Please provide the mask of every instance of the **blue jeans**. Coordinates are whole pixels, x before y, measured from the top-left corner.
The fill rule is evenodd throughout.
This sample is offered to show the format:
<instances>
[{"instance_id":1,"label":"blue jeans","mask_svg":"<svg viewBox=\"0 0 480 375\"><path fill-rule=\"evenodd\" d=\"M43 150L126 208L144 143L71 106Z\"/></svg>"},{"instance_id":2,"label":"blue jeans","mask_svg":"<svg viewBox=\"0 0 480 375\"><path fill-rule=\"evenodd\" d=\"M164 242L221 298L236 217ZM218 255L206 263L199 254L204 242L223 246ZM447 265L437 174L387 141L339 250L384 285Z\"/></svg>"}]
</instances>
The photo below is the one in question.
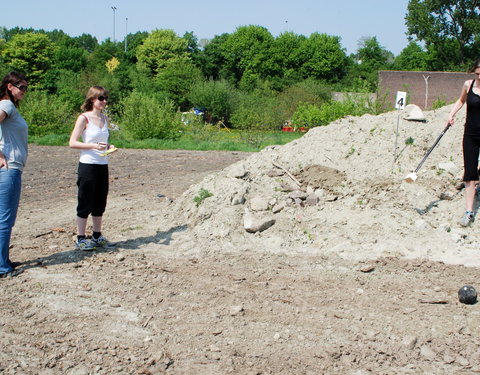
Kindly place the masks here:
<instances>
[{"instance_id":1,"label":"blue jeans","mask_svg":"<svg viewBox=\"0 0 480 375\"><path fill-rule=\"evenodd\" d=\"M1 168L0 171L0 274L6 273L12 271L9 255L9 248L12 229L15 223L20 198L21 188L21 183L22 171L15 169L9 169Z\"/></svg>"}]
</instances>

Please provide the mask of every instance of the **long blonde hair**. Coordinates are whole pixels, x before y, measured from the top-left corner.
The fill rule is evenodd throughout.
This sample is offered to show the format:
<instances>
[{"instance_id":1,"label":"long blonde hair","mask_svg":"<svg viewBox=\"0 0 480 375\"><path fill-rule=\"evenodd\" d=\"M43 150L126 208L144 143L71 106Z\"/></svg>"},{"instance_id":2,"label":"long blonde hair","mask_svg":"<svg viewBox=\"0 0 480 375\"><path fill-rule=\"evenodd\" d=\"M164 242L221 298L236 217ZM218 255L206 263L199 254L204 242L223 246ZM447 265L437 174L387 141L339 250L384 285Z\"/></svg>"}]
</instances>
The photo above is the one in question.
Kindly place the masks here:
<instances>
[{"instance_id":1,"label":"long blonde hair","mask_svg":"<svg viewBox=\"0 0 480 375\"><path fill-rule=\"evenodd\" d=\"M91 111L93 108L93 101L100 96L108 96L108 91L104 88L100 86L91 86L88 91L84 102L81 107L82 111Z\"/></svg>"}]
</instances>

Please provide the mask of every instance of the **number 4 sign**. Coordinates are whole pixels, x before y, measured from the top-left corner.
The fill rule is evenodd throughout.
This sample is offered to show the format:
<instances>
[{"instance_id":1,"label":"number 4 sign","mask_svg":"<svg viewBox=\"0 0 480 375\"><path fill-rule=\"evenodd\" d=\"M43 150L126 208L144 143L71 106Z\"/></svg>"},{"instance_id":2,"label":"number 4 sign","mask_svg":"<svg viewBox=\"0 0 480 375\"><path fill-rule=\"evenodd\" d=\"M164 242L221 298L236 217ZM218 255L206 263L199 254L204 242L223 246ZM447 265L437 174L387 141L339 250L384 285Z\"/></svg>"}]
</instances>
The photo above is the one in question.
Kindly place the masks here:
<instances>
[{"instance_id":1,"label":"number 4 sign","mask_svg":"<svg viewBox=\"0 0 480 375\"><path fill-rule=\"evenodd\" d=\"M405 107L406 98L407 94L406 92L398 91L397 92L395 107L397 109L403 110Z\"/></svg>"}]
</instances>

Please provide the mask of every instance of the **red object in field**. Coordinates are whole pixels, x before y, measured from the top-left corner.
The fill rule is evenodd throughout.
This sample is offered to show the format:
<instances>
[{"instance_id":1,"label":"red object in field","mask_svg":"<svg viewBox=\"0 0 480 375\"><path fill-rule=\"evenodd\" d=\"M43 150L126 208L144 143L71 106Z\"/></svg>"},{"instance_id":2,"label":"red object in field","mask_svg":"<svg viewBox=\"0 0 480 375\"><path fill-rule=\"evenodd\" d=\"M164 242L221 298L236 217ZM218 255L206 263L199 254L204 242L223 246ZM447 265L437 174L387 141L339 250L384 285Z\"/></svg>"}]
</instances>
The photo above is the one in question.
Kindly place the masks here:
<instances>
[{"instance_id":1,"label":"red object in field","mask_svg":"<svg viewBox=\"0 0 480 375\"><path fill-rule=\"evenodd\" d=\"M284 126L282 129L283 132L293 132L294 130L294 128L289 126Z\"/></svg>"},{"instance_id":2,"label":"red object in field","mask_svg":"<svg viewBox=\"0 0 480 375\"><path fill-rule=\"evenodd\" d=\"M305 127L302 127L298 128L298 131L303 132L307 132L308 130L309 129Z\"/></svg>"}]
</instances>

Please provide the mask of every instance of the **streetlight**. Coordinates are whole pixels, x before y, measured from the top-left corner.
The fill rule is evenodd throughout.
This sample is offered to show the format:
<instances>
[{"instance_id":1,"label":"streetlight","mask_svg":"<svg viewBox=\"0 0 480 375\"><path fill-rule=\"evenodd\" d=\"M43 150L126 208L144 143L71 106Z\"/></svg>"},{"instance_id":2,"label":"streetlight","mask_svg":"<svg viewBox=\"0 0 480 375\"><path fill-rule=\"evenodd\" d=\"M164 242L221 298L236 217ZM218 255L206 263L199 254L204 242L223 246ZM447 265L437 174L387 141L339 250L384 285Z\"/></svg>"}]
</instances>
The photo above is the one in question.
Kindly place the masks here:
<instances>
[{"instance_id":1,"label":"streetlight","mask_svg":"<svg viewBox=\"0 0 480 375\"><path fill-rule=\"evenodd\" d=\"M125 53L127 53L127 46L128 30L128 18L125 18Z\"/></svg>"},{"instance_id":2,"label":"streetlight","mask_svg":"<svg viewBox=\"0 0 480 375\"><path fill-rule=\"evenodd\" d=\"M115 12L117 8L114 6L111 7L111 8L113 11L113 42L115 42Z\"/></svg>"}]
</instances>

